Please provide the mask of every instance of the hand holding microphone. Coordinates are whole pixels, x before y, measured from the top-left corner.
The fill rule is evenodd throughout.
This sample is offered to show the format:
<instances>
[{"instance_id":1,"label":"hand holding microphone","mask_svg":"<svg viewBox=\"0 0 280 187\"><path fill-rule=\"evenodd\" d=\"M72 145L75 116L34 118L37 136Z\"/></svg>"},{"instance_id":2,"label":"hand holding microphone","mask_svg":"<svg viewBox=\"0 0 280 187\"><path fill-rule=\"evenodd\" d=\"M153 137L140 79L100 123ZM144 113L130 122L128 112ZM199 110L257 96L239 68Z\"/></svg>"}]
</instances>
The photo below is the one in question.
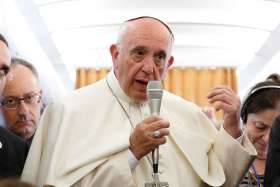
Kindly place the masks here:
<instances>
[{"instance_id":1,"label":"hand holding microphone","mask_svg":"<svg viewBox=\"0 0 280 187\"><path fill-rule=\"evenodd\" d=\"M139 160L144 156L154 150L160 145L164 144L166 141L165 135L166 137L169 133L169 122L160 118L159 116L161 103L162 93L161 85L159 81L150 81L147 87L147 96L150 108L151 113L152 115L144 120L136 126L133 132L130 137L130 149L134 156Z\"/></svg>"}]
</instances>

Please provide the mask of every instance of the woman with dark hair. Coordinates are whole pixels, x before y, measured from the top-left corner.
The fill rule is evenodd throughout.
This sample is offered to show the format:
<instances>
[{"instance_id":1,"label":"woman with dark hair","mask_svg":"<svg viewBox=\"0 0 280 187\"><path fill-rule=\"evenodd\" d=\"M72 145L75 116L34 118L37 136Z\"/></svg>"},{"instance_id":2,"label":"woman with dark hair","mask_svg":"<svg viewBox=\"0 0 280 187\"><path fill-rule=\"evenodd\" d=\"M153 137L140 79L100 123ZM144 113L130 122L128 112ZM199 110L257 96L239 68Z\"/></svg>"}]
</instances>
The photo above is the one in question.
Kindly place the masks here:
<instances>
[{"instance_id":1,"label":"woman with dark hair","mask_svg":"<svg viewBox=\"0 0 280 187\"><path fill-rule=\"evenodd\" d=\"M243 122L244 126L244 130L255 147L257 151L257 156L243 179L238 187L262 187L264 184L264 174L267 155L268 146L270 131L274 120L280 113L280 82L279 75L275 74L271 74L266 80L255 85L250 91L247 96L244 100L242 104L241 111L241 118Z\"/></svg>"}]
</instances>

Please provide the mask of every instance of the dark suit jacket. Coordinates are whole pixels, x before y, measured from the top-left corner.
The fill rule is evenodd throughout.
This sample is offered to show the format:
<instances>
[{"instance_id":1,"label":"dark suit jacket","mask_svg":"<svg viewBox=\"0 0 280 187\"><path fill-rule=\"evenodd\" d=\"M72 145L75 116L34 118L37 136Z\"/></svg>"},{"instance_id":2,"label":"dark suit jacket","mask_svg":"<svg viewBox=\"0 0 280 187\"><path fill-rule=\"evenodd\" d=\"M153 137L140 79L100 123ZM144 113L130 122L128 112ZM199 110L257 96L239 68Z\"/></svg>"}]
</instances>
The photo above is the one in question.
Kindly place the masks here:
<instances>
[{"instance_id":1,"label":"dark suit jacket","mask_svg":"<svg viewBox=\"0 0 280 187\"><path fill-rule=\"evenodd\" d=\"M9 177L18 177L21 175L25 161L29 149L29 145L23 140L17 136L3 128L4 127L0 127L0 141L2 145L0 147L0 178Z\"/></svg>"},{"instance_id":2,"label":"dark suit jacket","mask_svg":"<svg viewBox=\"0 0 280 187\"><path fill-rule=\"evenodd\" d=\"M267 187L280 187L280 116L278 116L274 122L272 127L270 135L268 153L266 163L265 173L264 182L264 186Z\"/></svg>"}]
</instances>

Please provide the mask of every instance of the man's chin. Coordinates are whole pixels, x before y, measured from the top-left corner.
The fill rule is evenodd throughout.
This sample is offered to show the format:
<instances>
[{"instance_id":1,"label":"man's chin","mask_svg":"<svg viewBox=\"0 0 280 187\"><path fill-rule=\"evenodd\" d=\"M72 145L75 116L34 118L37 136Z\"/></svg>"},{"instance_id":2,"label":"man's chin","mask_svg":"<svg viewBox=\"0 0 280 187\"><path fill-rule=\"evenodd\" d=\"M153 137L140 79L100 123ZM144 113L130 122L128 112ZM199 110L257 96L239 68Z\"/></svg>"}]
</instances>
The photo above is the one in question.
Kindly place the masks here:
<instances>
[{"instance_id":1,"label":"man's chin","mask_svg":"<svg viewBox=\"0 0 280 187\"><path fill-rule=\"evenodd\" d=\"M26 127L23 127L17 130L17 134L24 139L29 139L32 135L34 131L34 130L33 128L29 126L24 126Z\"/></svg>"},{"instance_id":2,"label":"man's chin","mask_svg":"<svg viewBox=\"0 0 280 187\"><path fill-rule=\"evenodd\" d=\"M134 100L139 102L146 101L147 100L146 93L145 96L141 95L136 96L133 98Z\"/></svg>"},{"instance_id":3,"label":"man's chin","mask_svg":"<svg viewBox=\"0 0 280 187\"><path fill-rule=\"evenodd\" d=\"M133 100L138 101L146 101L147 100L147 96L146 92L141 92L143 91L135 93L131 96L130 96Z\"/></svg>"}]
</instances>

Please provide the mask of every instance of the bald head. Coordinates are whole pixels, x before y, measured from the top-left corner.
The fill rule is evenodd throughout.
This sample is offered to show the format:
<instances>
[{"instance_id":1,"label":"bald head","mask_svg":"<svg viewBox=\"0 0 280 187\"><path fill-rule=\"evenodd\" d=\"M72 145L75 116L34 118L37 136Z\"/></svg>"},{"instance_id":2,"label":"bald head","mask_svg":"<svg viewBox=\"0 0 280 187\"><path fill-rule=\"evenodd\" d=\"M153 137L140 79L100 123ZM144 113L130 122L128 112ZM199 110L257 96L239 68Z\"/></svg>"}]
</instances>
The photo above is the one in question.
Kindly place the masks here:
<instances>
[{"instance_id":1,"label":"bald head","mask_svg":"<svg viewBox=\"0 0 280 187\"><path fill-rule=\"evenodd\" d=\"M3 95L6 96L21 96L27 93L32 92L39 92L41 88L40 87L39 81L37 75L28 67L24 65L15 63L17 64L12 64L11 68L9 73L11 77L11 80L8 80L5 87L3 91Z\"/></svg>"},{"instance_id":2,"label":"bald head","mask_svg":"<svg viewBox=\"0 0 280 187\"><path fill-rule=\"evenodd\" d=\"M118 44L122 44L123 41L127 35L131 34L135 34L135 32L141 32L141 30L145 31L146 30L153 31L154 34L159 34L161 33L166 35L164 36L170 39L171 47L172 47L174 39L174 36L170 28L167 24L160 20L156 18L147 16L143 16L141 17L133 18L128 20L124 22L119 31L118 39L117 42Z\"/></svg>"}]
</instances>

